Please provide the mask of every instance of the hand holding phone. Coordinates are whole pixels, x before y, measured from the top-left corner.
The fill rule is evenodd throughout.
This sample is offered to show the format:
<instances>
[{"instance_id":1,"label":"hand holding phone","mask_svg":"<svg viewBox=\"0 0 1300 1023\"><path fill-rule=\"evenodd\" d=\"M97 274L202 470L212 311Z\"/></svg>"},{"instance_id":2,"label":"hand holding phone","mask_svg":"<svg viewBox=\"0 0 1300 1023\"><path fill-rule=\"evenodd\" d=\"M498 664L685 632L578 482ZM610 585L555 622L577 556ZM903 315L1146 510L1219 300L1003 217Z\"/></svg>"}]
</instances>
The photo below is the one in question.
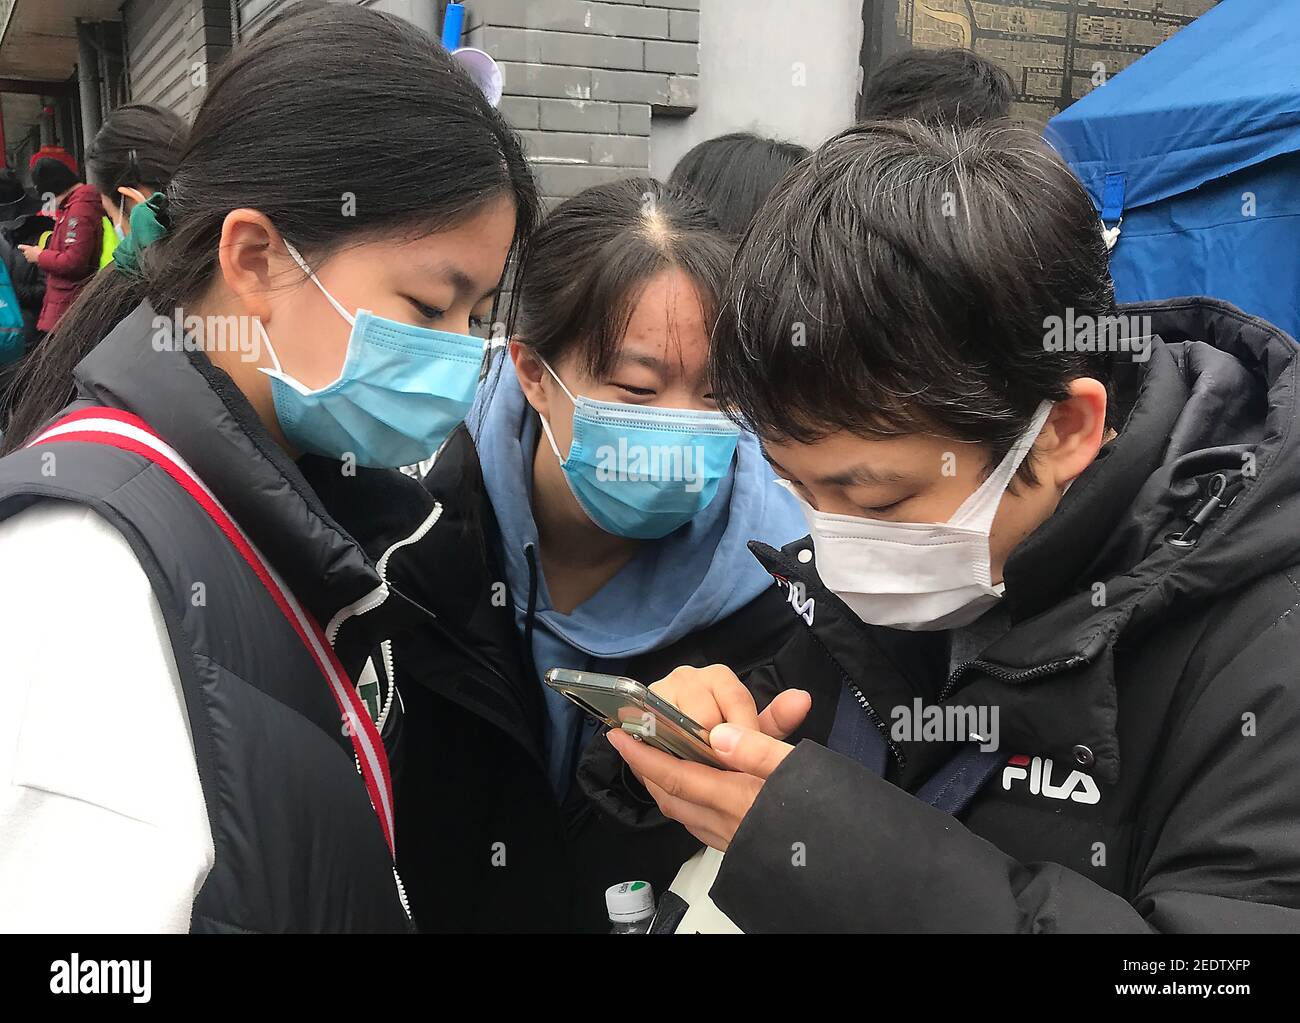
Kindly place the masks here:
<instances>
[{"instance_id":1,"label":"hand holding phone","mask_svg":"<svg viewBox=\"0 0 1300 1023\"><path fill-rule=\"evenodd\" d=\"M721 768L721 764L709 746L709 730L635 680L604 674L552 667L545 675L546 684L613 728L619 728L649 744L678 758Z\"/></svg>"}]
</instances>

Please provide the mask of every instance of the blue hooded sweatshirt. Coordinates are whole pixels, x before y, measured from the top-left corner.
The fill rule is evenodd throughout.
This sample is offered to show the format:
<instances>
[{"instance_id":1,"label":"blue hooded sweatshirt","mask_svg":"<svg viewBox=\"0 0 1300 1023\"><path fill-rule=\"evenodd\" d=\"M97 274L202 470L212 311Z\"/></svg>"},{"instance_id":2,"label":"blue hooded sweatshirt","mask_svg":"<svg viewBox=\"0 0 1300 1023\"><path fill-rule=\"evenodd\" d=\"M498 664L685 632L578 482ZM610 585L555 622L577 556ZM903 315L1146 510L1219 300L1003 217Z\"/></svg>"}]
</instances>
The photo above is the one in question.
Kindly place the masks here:
<instances>
[{"instance_id":1,"label":"blue hooded sweatshirt","mask_svg":"<svg viewBox=\"0 0 1300 1023\"><path fill-rule=\"evenodd\" d=\"M726 619L750 603L774 582L745 546L755 538L778 547L806 535L807 526L795 500L773 483L775 477L754 436L742 430L733 469L708 507L689 523L661 540L643 542L637 554L599 591L567 615L554 610L538 559L532 649L548 712L546 752L549 778L559 799L565 798L580 756L597 727L577 706L544 685L539 676L553 666L621 675L629 658L661 648ZM503 353L494 360L466 422L477 447L485 486L501 530L503 561L521 635L525 632L530 576L526 547L540 545L531 506L533 463L541 430L539 418L525 399L511 361Z\"/></svg>"}]
</instances>

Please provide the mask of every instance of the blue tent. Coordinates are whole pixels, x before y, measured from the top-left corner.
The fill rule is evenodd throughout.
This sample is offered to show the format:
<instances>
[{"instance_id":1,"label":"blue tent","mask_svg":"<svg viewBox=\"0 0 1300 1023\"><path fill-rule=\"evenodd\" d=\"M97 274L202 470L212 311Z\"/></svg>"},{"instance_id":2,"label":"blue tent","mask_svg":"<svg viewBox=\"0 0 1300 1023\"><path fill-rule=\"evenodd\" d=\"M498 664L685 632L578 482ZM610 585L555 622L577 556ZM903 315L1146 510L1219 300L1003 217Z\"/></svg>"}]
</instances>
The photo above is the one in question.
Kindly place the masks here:
<instances>
[{"instance_id":1,"label":"blue tent","mask_svg":"<svg viewBox=\"0 0 1300 1023\"><path fill-rule=\"evenodd\" d=\"M1045 135L1085 184L1108 229L1124 220L1110 263L1120 302L1205 294L1228 300L1300 337L1300 0L1224 0L1216 7L1050 121Z\"/></svg>"}]
</instances>

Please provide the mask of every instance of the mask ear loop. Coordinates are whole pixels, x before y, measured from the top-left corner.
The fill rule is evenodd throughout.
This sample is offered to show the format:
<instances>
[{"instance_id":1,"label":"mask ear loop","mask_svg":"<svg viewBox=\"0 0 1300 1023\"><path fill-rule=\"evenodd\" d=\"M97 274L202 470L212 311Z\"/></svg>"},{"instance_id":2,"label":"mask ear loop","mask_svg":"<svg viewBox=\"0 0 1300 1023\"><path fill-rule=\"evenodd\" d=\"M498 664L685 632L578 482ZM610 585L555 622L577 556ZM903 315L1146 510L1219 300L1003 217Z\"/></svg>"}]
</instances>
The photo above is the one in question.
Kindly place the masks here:
<instances>
[{"instance_id":1,"label":"mask ear loop","mask_svg":"<svg viewBox=\"0 0 1300 1023\"><path fill-rule=\"evenodd\" d=\"M287 251L300 268L312 281L335 309L351 326L355 326L356 320L353 314L347 311L324 286L313 271L308 266L294 245L286 239L284 243Z\"/></svg>"},{"instance_id":2,"label":"mask ear loop","mask_svg":"<svg viewBox=\"0 0 1300 1023\"><path fill-rule=\"evenodd\" d=\"M965 501L947 522L951 525L988 531L1011 479L1028 456L1039 436L1054 405L1051 401L1044 401L1040 405L1024 435L1017 441L988 479Z\"/></svg>"},{"instance_id":3,"label":"mask ear loop","mask_svg":"<svg viewBox=\"0 0 1300 1023\"><path fill-rule=\"evenodd\" d=\"M560 451L546 416L537 413L545 435L562 468L567 460L565 456L561 455ZM577 400L546 360L539 356L535 356L538 360L550 374L577 409L578 404Z\"/></svg>"},{"instance_id":4,"label":"mask ear loop","mask_svg":"<svg viewBox=\"0 0 1300 1023\"><path fill-rule=\"evenodd\" d=\"M351 326L355 328L356 320L328 291L309 267L293 244L284 238L284 243L289 254L299 267L312 281L335 309ZM274 370L259 366L259 371L291 386L303 394L310 394L310 389L284 373L268 334L259 319L257 322L262 342L266 347L274 366Z\"/></svg>"},{"instance_id":5,"label":"mask ear loop","mask_svg":"<svg viewBox=\"0 0 1300 1023\"><path fill-rule=\"evenodd\" d=\"M265 367L259 367L260 371L268 375L284 376L282 368L268 334L259 317L255 317L254 321L259 338L259 344L264 345L272 361L274 370L269 370Z\"/></svg>"},{"instance_id":6,"label":"mask ear loop","mask_svg":"<svg viewBox=\"0 0 1300 1023\"><path fill-rule=\"evenodd\" d=\"M260 344L264 345L271 359L274 370L259 366L259 371L269 376L277 377L307 393L306 388L286 376L266 330L259 317L256 321ZM355 319L331 296L305 262L296 248L286 238L285 243L287 251L303 272L308 275L338 312L351 324L355 325Z\"/></svg>"}]
</instances>

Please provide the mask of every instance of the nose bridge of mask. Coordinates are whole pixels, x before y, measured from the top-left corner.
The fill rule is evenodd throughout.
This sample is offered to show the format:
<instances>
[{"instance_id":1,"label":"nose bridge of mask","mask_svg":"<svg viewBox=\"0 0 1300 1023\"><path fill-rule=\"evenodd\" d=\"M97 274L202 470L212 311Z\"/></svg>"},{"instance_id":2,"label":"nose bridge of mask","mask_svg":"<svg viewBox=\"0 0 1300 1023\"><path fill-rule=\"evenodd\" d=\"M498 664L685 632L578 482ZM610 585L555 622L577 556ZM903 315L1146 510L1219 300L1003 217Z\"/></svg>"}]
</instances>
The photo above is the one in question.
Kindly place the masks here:
<instances>
[{"instance_id":1,"label":"nose bridge of mask","mask_svg":"<svg viewBox=\"0 0 1300 1023\"><path fill-rule=\"evenodd\" d=\"M979 488L968 497L948 521L948 525L987 533L990 527L1011 480L1031 451L1053 406L1052 402L1044 401L1040 405L1026 430L1007 453L999 464Z\"/></svg>"}]
</instances>

